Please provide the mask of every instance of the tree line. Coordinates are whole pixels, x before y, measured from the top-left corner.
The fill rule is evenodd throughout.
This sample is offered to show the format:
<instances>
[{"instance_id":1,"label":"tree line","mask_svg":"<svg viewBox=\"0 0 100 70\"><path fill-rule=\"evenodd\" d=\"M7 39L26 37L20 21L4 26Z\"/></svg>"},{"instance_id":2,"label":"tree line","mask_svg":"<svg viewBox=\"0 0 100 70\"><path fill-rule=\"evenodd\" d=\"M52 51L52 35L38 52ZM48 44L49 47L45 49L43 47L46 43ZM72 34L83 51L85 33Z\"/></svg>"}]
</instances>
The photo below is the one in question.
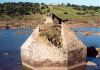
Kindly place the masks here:
<instances>
[{"instance_id":1,"label":"tree line","mask_svg":"<svg viewBox=\"0 0 100 70\"><path fill-rule=\"evenodd\" d=\"M61 5L66 5L68 7L72 7L77 10L81 10L79 11L84 10L82 11L91 10L98 12L96 11L100 11L100 6L91 6L79 5L75 4L77 5L68 3L66 4L62 3ZM60 4L59 3L59 5L60 5Z\"/></svg>"},{"instance_id":2,"label":"tree line","mask_svg":"<svg viewBox=\"0 0 100 70\"><path fill-rule=\"evenodd\" d=\"M83 12L78 12L75 14L82 15L83 15L87 13L88 14L92 14L93 16L95 12L96 12L100 13L100 6L91 6L79 5L72 4L68 3L66 4L62 3L61 6L65 5L67 7L73 7L73 9L81 11L87 11L82 13ZM60 5L60 4L59 3L59 5Z\"/></svg>"},{"instance_id":3,"label":"tree line","mask_svg":"<svg viewBox=\"0 0 100 70\"><path fill-rule=\"evenodd\" d=\"M17 3L13 2L9 3L11 2L6 3L6 2L2 4L0 2L0 15L2 18L2 15L7 15L11 17L18 17L22 15L29 15L37 13L41 13L40 5L39 3L34 3L30 2L32 3L28 2L19 2ZM47 7L48 9L47 5L46 5L43 3L41 3L41 5L43 5ZM42 8L43 8L43 7L42 6Z\"/></svg>"}]
</instances>

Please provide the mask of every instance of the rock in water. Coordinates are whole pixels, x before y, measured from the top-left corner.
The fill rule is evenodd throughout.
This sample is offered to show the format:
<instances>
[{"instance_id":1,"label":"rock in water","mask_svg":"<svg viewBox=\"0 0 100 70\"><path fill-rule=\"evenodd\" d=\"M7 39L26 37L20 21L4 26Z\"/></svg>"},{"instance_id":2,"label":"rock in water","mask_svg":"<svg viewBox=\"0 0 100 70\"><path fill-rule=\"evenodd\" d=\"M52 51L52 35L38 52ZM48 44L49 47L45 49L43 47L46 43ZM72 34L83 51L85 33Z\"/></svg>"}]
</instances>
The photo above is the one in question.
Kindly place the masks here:
<instances>
[{"instance_id":1,"label":"rock in water","mask_svg":"<svg viewBox=\"0 0 100 70\"><path fill-rule=\"evenodd\" d=\"M86 65L92 66L96 66L97 64L90 61L88 61Z\"/></svg>"}]
</instances>

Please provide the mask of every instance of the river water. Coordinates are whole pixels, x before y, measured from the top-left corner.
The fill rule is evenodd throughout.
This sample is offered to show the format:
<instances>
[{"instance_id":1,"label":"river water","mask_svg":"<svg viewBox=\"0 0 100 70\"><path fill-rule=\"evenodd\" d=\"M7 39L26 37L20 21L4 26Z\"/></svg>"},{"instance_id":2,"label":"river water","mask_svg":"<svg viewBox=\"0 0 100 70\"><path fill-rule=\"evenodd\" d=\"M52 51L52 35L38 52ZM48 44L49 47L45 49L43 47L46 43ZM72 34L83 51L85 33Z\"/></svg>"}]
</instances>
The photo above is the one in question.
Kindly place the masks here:
<instances>
[{"instance_id":1,"label":"river water","mask_svg":"<svg viewBox=\"0 0 100 70\"><path fill-rule=\"evenodd\" d=\"M17 63L21 63L20 48L21 46L25 41L31 34L32 33L22 34L17 34L19 35L13 34L14 32L25 31L31 31L34 29L28 29L22 28L24 29L9 29L5 30L5 29L0 30L0 33L3 33L5 35L0 35L0 69L9 70L22 70L22 65L21 64L17 64ZM9 55L5 55L2 53L9 53Z\"/></svg>"},{"instance_id":2,"label":"river water","mask_svg":"<svg viewBox=\"0 0 100 70\"><path fill-rule=\"evenodd\" d=\"M22 64L18 64L16 63L21 63L20 46L21 48L21 46L31 34L32 33L22 34L17 34L19 35L13 34L14 32L25 31L30 31L34 30L30 28L27 29L24 28L20 29L6 29L8 30L2 29L1 28L0 33L2 33L5 35L0 35L0 69L5 70L31 70L26 68L28 67L22 66ZM76 34L76 35L85 45L89 47L92 46L99 48L100 48L100 36L96 37L98 36L92 35L86 37L85 38L83 34ZM99 67L84 66L83 66L82 70L100 70L100 58L87 57L88 62L89 61L93 61L91 62L97 63L97 66ZM90 28L87 27L83 28L75 28L70 30L74 30L79 31L77 30L91 31L100 32L100 28ZM8 55L4 55L4 53L9 53ZM78 70L78 68L74 68L76 69L71 69L74 70Z\"/></svg>"}]
</instances>

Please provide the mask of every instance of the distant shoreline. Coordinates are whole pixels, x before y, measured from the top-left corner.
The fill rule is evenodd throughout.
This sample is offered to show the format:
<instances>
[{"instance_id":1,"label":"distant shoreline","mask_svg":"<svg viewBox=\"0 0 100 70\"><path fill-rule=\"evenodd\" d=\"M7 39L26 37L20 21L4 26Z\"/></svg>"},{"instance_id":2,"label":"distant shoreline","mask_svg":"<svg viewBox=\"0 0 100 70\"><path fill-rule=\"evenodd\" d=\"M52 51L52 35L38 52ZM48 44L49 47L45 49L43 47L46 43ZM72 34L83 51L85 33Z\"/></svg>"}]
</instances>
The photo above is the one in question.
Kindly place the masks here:
<instances>
[{"instance_id":1,"label":"distant shoreline","mask_svg":"<svg viewBox=\"0 0 100 70\"><path fill-rule=\"evenodd\" d=\"M41 20L43 19L0 19L0 29L13 29L26 28L35 28L39 25L41 25L45 22ZM68 20L70 21L66 21L65 24L68 24L66 25L70 28L77 28L88 27L92 27L99 28L100 26L100 20L88 20L84 21L86 20L81 21L83 20L78 20L74 21ZM91 24L92 23L94 24Z\"/></svg>"}]
</instances>

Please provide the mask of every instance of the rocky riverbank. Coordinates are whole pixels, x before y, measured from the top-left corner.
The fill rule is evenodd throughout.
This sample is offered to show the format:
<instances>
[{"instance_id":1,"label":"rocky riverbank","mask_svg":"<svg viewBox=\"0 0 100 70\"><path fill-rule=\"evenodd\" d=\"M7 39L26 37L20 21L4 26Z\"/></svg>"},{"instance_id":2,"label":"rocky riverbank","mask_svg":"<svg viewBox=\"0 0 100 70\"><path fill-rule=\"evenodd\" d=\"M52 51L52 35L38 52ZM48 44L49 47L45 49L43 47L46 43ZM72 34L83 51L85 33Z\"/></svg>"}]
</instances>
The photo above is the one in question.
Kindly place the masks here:
<instances>
[{"instance_id":1,"label":"rocky riverbank","mask_svg":"<svg viewBox=\"0 0 100 70\"><path fill-rule=\"evenodd\" d=\"M39 25L45 24L43 23L45 22L41 19L0 19L0 29L7 29L11 28L12 29L25 28L34 28L38 26ZM92 21L88 20L89 21L85 20L77 20L73 21L69 20L65 22L69 28L77 28L81 27L79 28L86 27L96 27L96 28L100 27L100 20L96 20ZM54 23L57 23L55 22L59 23L59 21L57 20L53 20Z\"/></svg>"},{"instance_id":2,"label":"rocky riverbank","mask_svg":"<svg viewBox=\"0 0 100 70\"><path fill-rule=\"evenodd\" d=\"M0 29L7 29L11 28L12 29L25 28L34 28L38 26L38 25L42 25L43 23L42 19L0 19Z\"/></svg>"},{"instance_id":3,"label":"rocky riverbank","mask_svg":"<svg viewBox=\"0 0 100 70\"><path fill-rule=\"evenodd\" d=\"M100 20L93 20L95 21L89 20L82 20L84 21L80 20L72 21L68 20L70 21L65 22L69 28L77 28L88 27L92 27L99 28L100 26Z\"/></svg>"},{"instance_id":4,"label":"rocky riverbank","mask_svg":"<svg viewBox=\"0 0 100 70\"><path fill-rule=\"evenodd\" d=\"M88 31L80 30L78 31L71 31L75 34L80 33L80 34L84 34L84 36L89 36L93 34L96 34L94 35L99 36L100 34L100 32L95 33L94 31Z\"/></svg>"}]
</instances>

